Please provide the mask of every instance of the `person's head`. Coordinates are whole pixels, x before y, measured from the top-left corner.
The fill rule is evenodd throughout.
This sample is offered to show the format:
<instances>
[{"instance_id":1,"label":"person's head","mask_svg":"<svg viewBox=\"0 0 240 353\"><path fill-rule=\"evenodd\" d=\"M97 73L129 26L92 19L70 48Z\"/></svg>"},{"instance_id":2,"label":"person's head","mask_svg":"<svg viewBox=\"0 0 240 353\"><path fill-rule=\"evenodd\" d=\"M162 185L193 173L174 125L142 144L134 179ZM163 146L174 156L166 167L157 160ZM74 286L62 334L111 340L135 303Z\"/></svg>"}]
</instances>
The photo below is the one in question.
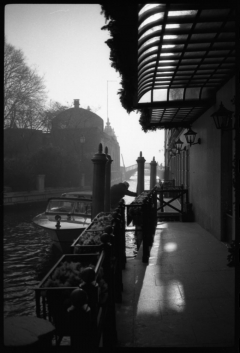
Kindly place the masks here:
<instances>
[{"instance_id":1,"label":"person's head","mask_svg":"<svg viewBox=\"0 0 240 353\"><path fill-rule=\"evenodd\" d=\"M129 187L129 183L126 181L125 181L122 183L126 186L127 190Z\"/></svg>"}]
</instances>

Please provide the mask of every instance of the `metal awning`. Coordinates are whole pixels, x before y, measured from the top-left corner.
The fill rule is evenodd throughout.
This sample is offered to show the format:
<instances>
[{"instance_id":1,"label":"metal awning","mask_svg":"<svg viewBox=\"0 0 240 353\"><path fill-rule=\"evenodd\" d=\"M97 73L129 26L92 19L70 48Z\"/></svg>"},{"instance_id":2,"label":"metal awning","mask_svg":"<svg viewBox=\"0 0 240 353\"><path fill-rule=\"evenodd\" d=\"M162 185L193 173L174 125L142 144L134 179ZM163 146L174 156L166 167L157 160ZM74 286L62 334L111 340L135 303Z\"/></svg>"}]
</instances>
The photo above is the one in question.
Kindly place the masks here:
<instances>
[{"instance_id":1,"label":"metal awning","mask_svg":"<svg viewBox=\"0 0 240 353\"><path fill-rule=\"evenodd\" d=\"M215 102L216 92L235 74L235 10L229 6L221 6L221 2L208 5L199 3L190 4L178 4L174 3L140 5L138 17L139 21L138 30L138 88L137 109L149 109L149 125L166 128L189 125L207 110Z\"/></svg>"}]
</instances>

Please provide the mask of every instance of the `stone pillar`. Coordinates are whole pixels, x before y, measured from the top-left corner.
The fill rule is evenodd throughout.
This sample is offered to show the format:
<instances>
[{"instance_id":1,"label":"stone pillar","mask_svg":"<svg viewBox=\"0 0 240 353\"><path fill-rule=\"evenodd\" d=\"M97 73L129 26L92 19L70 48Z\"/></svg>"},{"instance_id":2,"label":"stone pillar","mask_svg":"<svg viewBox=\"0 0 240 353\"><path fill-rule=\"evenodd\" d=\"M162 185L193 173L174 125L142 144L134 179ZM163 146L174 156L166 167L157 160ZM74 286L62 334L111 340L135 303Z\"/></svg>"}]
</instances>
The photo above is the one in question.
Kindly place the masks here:
<instances>
[{"instance_id":1,"label":"stone pillar","mask_svg":"<svg viewBox=\"0 0 240 353\"><path fill-rule=\"evenodd\" d=\"M107 161L105 168L106 168L105 173L105 195L104 206L104 210L105 212L109 212L111 207L110 191L111 185L111 164L113 160L112 161L111 157L108 153L108 147L105 147L105 153L108 160Z\"/></svg>"},{"instance_id":2,"label":"stone pillar","mask_svg":"<svg viewBox=\"0 0 240 353\"><path fill-rule=\"evenodd\" d=\"M39 192L43 192L45 189L45 175L37 175L37 189Z\"/></svg>"},{"instance_id":3,"label":"stone pillar","mask_svg":"<svg viewBox=\"0 0 240 353\"><path fill-rule=\"evenodd\" d=\"M92 160L93 164L93 179L92 200L92 219L99 213L104 211L104 206L105 184L105 167L107 160L105 153L102 153L102 145L100 142L99 146L98 153L96 153Z\"/></svg>"},{"instance_id":4,"label":"stone pillar","mask_svg":"<svg viewBox=\"0 0 240 353\"><path fill-rule=\"evenodd\" d=\"M150 189L153 189L156 184L156 180L157 168L157 162L155 161L155 157L153 157L153 159L150 164Z\"/></svg>"},{"instance_id":5,"label":"stone pillar","mask_svg":"<svg viewBox=\"0 0 240 353\"><path fill-rule=\"evenodd\" d=\"M136 161L137 161L138 165L138 174L137 191L137 195L141 194L144 190L144 168L145 160L143 156L142 158L142 152L140 152L140 155Z\"/></svg>"}]
</instances>

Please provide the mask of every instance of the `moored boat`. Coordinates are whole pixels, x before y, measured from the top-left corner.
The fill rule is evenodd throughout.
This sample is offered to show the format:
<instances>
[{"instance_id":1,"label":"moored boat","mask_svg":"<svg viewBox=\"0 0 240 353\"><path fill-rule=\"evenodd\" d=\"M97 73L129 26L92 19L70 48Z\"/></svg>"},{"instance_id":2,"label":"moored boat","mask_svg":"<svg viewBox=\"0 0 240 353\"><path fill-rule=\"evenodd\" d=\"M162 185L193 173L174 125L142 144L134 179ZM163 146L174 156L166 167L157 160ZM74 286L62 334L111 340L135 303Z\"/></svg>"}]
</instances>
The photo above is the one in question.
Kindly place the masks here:
<instances>
[{"instance_id":1,"label":"moored boat","mask_svg":"<svg viewBox=\"0 0 240 353\"><path fill-rule=\"evenodd\" d=\"M50 198L46 207L46 211L40 214L33 218L33 223L39 227L46 229L52 240L57 247L60 251L64 252L69 249L69 248L72 243L91 222L91 207L92 203L90 198L83 198L59 197L57 198Z\"/></svg>"}]
</instances>

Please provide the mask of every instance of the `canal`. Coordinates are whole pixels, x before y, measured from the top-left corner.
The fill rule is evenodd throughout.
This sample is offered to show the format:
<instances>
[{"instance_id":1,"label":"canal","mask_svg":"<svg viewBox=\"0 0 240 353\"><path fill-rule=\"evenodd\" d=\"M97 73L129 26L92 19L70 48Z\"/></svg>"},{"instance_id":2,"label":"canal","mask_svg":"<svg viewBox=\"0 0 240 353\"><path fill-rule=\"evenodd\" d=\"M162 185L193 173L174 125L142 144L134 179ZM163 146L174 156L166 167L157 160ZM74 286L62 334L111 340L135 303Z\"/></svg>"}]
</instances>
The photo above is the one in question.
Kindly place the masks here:
<instances>
[{"instance_id":1,"label":"canal","mask_svg":"<svg viewBox=\"0 0 240 353\"><path fill-rule=\"evenodd\" d=\"M35 294L34 289L51 268L62 255L52 244L51 240L46 231L43 229L36 228L32 222L33 217L40 213L44 212L46 206L46 202L42 202L30 204L12 206L4 209L4 234L3 238L4 260L3 272L4 284L4 317L27 315L35 315ZM136 255L136 244L133 230L132 232L126 232L126 253L127 257L132 257ZM129 190L136 191L137 183L137 173L128 180L130 185ZM145 189L149 189L149 176L145 176ZM126 196L125 201L127 205L133 201L132 197Z\"/></svg>"}]
</instances>

